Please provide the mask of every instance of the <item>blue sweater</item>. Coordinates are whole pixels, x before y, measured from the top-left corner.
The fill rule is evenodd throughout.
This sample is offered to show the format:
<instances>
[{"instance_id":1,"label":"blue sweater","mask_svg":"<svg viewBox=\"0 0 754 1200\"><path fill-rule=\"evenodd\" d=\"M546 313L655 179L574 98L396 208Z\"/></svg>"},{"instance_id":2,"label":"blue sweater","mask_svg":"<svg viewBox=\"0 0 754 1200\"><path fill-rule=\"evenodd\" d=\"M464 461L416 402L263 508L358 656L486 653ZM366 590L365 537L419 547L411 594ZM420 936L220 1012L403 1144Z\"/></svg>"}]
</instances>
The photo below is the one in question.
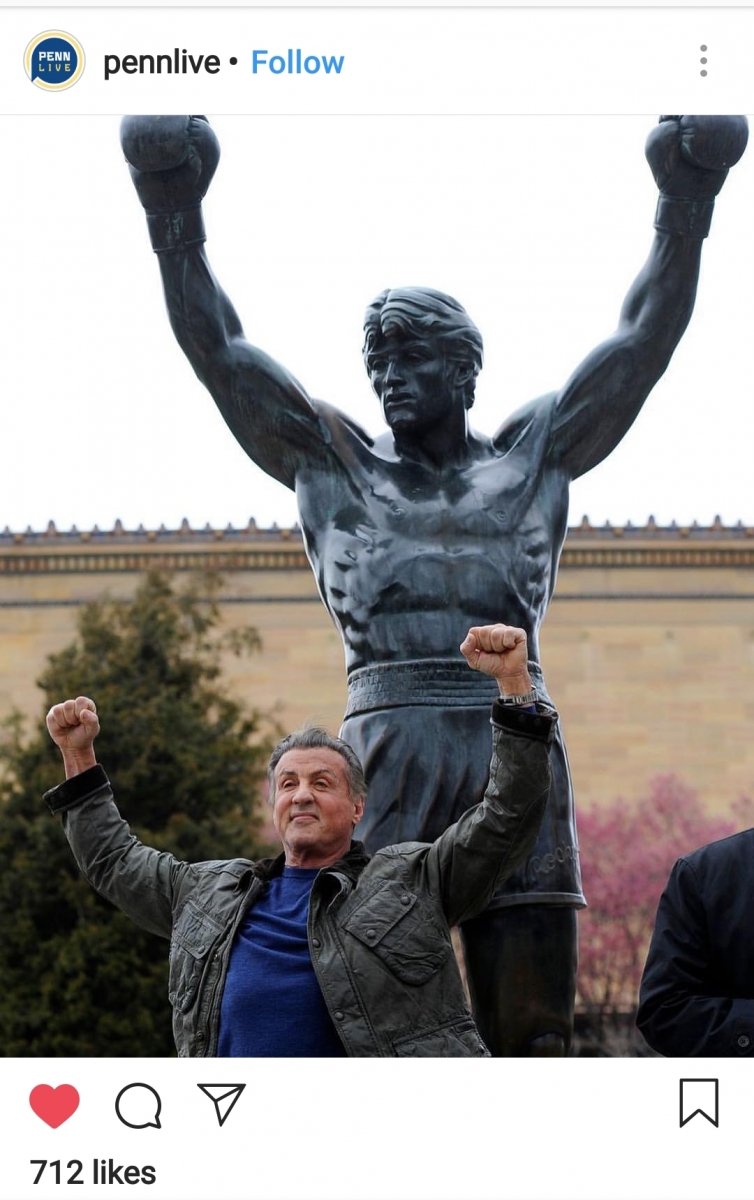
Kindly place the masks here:
<instances>
[{"instance_id":1,"label":"blue sweater","mask_svg":"<svg viewBox=\"0 0 754 1200\"><path fill-rule=\"evenodd\" d=\"M218 1049L218 1057L324 1057L345 1056L345 1050L335 1030L321 992L310 957L307 934L309 895L318 870L285 866L282 874L270 880L264 895L245 916L233 943L221 1007Z\"/></svg>"}]
</instances>

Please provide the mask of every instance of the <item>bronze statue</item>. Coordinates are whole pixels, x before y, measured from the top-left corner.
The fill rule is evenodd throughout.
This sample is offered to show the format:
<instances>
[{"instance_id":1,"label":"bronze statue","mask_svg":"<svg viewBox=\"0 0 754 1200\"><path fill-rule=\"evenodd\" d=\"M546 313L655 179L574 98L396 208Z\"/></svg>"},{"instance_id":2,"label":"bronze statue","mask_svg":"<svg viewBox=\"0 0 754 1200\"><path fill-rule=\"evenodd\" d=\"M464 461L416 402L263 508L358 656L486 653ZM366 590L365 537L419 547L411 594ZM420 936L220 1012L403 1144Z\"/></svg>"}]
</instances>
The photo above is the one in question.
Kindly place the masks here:
<instances>
[{"instance_id":1,"label":"bronze statue","mask_svg":"<svg viewBox=\"0 0 754 1200\"><path fill-rule=\"evenodd\" d=\"M471 431L467 420L482 359L482 336L457 300L435 290L404 287L383 292L366 311L364 359L389 430L375 439L330 405L312 399L286 369L246 341L236 312L217 283L205 257L201 203L217 164L220 147L204 117L125 117L122 128L123 146L159 259L169 315L176 338L237 439L254 462L297 494L304 539L323 601L344 637L350 696L341 733L363 761L371 792L360 831L369 850L407 839L432 840L483 794L491 741L487 714L495 686L469 675L457 646L468 626L507 621L528 631L531 660L528 668L543 699L547 693L539 661L538 631L551 597L567 521L569 483L604 459L626 433L678 344L693 309L703 237L708 233L715 196L746 146L746 119L734 117L664 117L650 135L646 153L660 190L652 252L624 302L617 331L586 358L561 390L539 398L511 415L492 438ZM533 856L506 884L485 913L461 927L476 1021L493 1054L563 1055L570 1046L576 973L576 909L583 905L569 768L561 735L551 751L554 783L547 815Z\"/></svg>"}]
</instances>

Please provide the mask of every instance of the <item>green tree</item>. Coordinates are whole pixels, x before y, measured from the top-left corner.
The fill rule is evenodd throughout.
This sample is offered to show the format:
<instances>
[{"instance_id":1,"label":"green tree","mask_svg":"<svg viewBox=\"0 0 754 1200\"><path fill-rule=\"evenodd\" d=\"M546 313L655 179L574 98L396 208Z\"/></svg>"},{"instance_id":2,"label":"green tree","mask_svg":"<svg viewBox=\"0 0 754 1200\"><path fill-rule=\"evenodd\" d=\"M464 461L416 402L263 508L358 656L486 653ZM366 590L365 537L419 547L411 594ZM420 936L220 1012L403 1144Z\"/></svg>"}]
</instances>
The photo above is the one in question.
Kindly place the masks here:
<instances>
[{"instance_id":1,"label":"green tree","mask_svg":"<svg viewBox=\"0 0 754 1200\"><path fill-rule=\"evenodd\" d=\"M231 698L220 679L219 654L228 641L219 634L214 582L203 577L179 593L162 574L149 574L131 602L97 601L82 609L76 641L51 657L38 683L45 696L45 710L66 697L89 695L96 701L102 725L95 751L114 783L120 810L142 841L193 861L259 854L256 808L273 725ZM167 990L167 943L142 931L94 892L78 873L57 818L50 816L41 795L62 780L60 753L48 737L41 712L38 732L26 741L18 714L5 725L0 757L0 1053L10 1056L161 1056L173 1053ZM238 654L259 646L256 633L235 637L232 647Z\"/></svg>"}]
</instances>

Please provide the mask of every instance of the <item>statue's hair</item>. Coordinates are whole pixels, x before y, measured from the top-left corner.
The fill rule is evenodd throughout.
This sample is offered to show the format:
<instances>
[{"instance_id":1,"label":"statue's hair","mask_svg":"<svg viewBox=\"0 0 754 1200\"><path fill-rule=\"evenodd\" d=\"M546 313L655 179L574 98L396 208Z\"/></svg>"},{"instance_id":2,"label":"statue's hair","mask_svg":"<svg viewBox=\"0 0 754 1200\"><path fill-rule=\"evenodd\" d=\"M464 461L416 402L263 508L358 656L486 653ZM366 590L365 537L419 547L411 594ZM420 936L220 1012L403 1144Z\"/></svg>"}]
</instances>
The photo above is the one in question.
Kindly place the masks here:
<instances>
[{"instance_id":1,"label":"statue's hair","mask_svg":"<svg viewBox=\"0 0 754 1200\"><path fill-rule=\"evenodd\" d=\"M320 748L332 749L343 758L346 765L347 780L351 799L355 802L359 800L366 801L367 787L362 764L350 745L344 741L331 735L321 726L307 725L302 728L289 734L278 742L273 750L268 763L267 774L269 786L269 802L273 805L275 797L275 770L284 754L290 750Z\"/></svg>"},{"instance_id":2,"label":"statue's hair","mask_svg":"<svg viewBox=\"0 0 754 1200\"><path fill-rule=\"evenodd\" d=\"M421 340L429 336L442 342L444 352L450 359L473 366L475 376L483 365L483 340L480 332L461 304L449 295L432 289L411 287L384 290L368 307L364 319L365 340L363 352L366 360L383 339L396 332Z\"/></svg>"}]
</instances>

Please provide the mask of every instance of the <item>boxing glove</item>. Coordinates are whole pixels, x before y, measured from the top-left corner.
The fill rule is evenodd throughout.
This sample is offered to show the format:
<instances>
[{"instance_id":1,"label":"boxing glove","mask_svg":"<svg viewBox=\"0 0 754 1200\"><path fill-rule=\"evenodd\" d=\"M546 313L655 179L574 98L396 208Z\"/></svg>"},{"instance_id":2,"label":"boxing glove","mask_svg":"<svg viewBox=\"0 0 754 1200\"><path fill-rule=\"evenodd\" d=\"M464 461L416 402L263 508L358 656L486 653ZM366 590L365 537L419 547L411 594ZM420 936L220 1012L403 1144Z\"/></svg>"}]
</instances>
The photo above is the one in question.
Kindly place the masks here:
<instances>
[{"instance_id":1,"label":"boxing glove","mask_svg":"<svg viewBox=\"0 0 754 1200\"><path fill-rule=\"evenodd\" d=\"M218 141L206 118L201 116L126 116L121 122L121 143L138 196L146 212L152 247L158 252L175 251L206 240L200 205L216 169L220 152Z\"/></svg>"},{"instance_id":2,"label":"boxing glove","mask_svg":"<svg viewBox=\"0 0 754 1200\"><path fill-rule=\"evenodd\" d=\"M660 191L655 227L666 232L681 234L698 239L705 237L709 231L715 198L722 187L730 168L739 160L745 149L748 135L748 126L745 116L664 116L649 136L646 147L646 156Z\"/></svg>"}]
</instances>

